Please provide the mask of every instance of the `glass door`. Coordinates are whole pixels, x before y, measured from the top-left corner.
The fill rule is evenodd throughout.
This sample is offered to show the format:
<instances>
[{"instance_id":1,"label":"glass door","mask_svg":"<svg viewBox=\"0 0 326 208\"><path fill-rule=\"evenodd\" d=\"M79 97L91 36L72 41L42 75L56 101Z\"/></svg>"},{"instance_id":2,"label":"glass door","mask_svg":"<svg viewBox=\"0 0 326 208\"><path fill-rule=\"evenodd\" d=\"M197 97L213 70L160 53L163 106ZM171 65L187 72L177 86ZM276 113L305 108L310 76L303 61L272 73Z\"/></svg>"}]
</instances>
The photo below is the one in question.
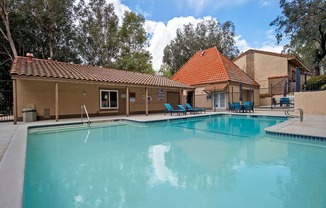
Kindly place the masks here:
<instances>
[{"instance_id":1,"label":"glass door","mask_svg":"<svg viewBox=\"0 0 326 208\"><path fill-rule=\"evenodd\" d=\"M216 93L214 94L213 103L213 110L217 109L220 110L225 110L226 108L226 94L224 93Z\"/></svg>"}]
</instances>

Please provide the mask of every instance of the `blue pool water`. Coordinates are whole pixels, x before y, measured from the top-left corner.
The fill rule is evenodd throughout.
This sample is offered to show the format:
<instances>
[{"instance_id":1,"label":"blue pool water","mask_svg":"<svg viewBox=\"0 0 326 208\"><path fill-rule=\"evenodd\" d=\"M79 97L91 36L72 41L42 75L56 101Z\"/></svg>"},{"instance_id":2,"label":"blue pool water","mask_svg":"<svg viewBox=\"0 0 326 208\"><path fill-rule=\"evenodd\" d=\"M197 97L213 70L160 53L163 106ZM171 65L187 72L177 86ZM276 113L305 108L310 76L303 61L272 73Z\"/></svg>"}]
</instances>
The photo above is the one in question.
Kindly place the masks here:
<instances>
[{"instance_id":1,"label":"blue pool water","mask_svg":"<svg viewBox=\"0 0 326 208\"><path fill-rule=\"evenodd\" d=\"M86 126L76 126L30 129L27 142L27 155L23 203L25 208L36 207L104 207L149 208L184 207L188 208L211 207L284 207L289 208L326 207L326 142L313 142L265 136L264 128L285 120L280 118L233 116L220 116L144 124L133 122L116 122L92 124L91 129Z\"/></svg>"}]
</instances>

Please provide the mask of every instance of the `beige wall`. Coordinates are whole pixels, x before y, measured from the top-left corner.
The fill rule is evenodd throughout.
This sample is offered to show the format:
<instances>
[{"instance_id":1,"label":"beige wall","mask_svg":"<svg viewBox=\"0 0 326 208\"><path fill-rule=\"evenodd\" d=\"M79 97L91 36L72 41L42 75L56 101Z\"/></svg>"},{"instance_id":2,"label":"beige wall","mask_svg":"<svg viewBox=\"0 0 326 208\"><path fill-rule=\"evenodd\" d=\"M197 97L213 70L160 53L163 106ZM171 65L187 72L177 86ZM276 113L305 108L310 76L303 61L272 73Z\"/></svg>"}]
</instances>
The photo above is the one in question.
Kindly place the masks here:
<instances>
[{"instance_id":1,"label":"beige wall","mask_svg":"<svg viewBox=\"0 0 326 208\"><path fill-rule=\"evenodd\" d=\"M195 106L197 107L211 109L212 107L212 100L207 93L203 91L205 87L206 86L197 86L195 90Z\"/></svg>"},{"instance_id":2,"label":"beige wall","mask_svg":"<svg viewBox=\"0 0 326 208\"><path fill-rule=\"evenodd\" d=\"M304 113L307 114L319 114L326 115L326 91L319 91L315 92L296 92L294 93L295 101L295 108L299 108L303 109Z\"/></svg>"},{"instance_id":3,"label":"beige wall","mask_svg":"<svg viewBox=\"0 0 326 208\"><path fill-rule=\"evenodd\" d=\"M261 93L263 93L264 89L268 88L268 77L279 76L287 75L288 73L288 61L286 58L275 56L267 55L258 53L254 53L254 65L253 65L255 72L255 78L254 76L255 81L259 83L261 89ZM247 58L247 55L243 56L234 62L238 67L246 72L248 71L246 62Z\"/></svg>"},{"instance_id":4,"label":"beige wall","mask_svg":"<svg viewBox=\"0 0 326 208\"><path fill-rule=\"evenodd\" d=\"M125 114L126 110L126 87L121 87L105 85L86 84L76 83L58 83L59 99L59 116L70 117L80 116L81 110L81 105L85 104L90 115L108 115ZM55 82L45 81L17 80L17 102L18 118L22 118L22 110L27 107L35 107L38 118L43 118L44 114L44 109L50 109L50 114L53 118L55 115ZM114 90L118 90L119 102L119 108L117 109L104 110L100 109L100 89ZM149 104L149 111L163 111L165 109L164 104L166 101L168 91L175 92L180 92L178 89L163 89L164 93L164 97L163 100L158 100L157 94L157 90L163 88L149 88L148 95L152 98ZM134 92L136 95L135 101L130 103L130 113L145 113L145 87L130 87L130 92Z\"/></svg>"},{"instance_id":5,"label":"beige wall","mask_svg":"<svg viewBox=\"0 0 326 208\"><path fill-rule=\"evenodd\" d=\"M244 56L239 59L235 61L234 62L240 69L247 73L246 69L247 69L246 55Z\"/></svg>"},{"instance_id":6,"label":"beige wall","mask_svg":"<svg viewBox=\"0 0 326 208\"><path fill-rule=\"evenodd\" d=\"M260 84L260 88L268 88L268 77L276 76L280 76L287 75L288 73L288 61L286 58L274 56L267 55L263 54L255 53L255 80Z\"/></svg>"}]
</instances>

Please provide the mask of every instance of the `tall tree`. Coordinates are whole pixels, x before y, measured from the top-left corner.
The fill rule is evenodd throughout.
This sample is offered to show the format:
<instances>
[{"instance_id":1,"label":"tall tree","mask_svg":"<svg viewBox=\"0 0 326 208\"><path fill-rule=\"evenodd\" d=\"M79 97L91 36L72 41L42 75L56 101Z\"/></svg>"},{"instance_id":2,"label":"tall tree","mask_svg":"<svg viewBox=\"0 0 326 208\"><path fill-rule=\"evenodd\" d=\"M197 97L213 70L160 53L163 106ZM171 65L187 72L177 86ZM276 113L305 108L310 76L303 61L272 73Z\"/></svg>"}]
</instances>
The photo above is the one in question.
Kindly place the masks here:
<instances>
[{"instance_id":1,"label":"tall tree","mask_svg":"<svg viewBox=\"0 0 326 208\"><path fill-rule=\"evenodd\" d=\"M91 0L87 6L81 5L82 9L80 15L80 29L79 48L80 54L86 64L95 65L99 65L107 67L113 67L115 60L117 56L118 48L118 17L114 12L114 8L113 4L107 4L105 0Z\"/></svg>"},{"instance_id":2,"label":"tall tree","mask_svg":"<svg viewBox=\"0 0 326 208\"><path fill-rule=\"evenodd\" d=\"M270 23L271 26L276 26L276 38L279 44L283 38L290 38L290 43L285 48L286 50L297 53L301 57L314 65L314 69L315 75L319 75L320 64L326 55L326 0L294 0L290 1L284 0L280 0L280 7L282 10L282 15L278 16L275 20Z\"/></svg>"},{"instance_id":3,"label":"tall tree","mask_svg":"<svg viewBox=\"0 0 326 208\"><path fill-rule=\"evenodd\" d=\"M76 17L74 13L74 4L75 0L23 0L17 7L16 20L21 24L14 29L17 36L15 40L20 51L25 52L32 52L37 57L45 59L50 58L67 62L73 61L74 62L80 62L75 45L76 33L76 29L75 25ZM20 25L22 28L18 29Z\"/></svg>"},{"instance_id":4,"label":"tall tree","mask_svg":"<svg viewBox=\"0 0 326 208\"><path fill-rule=\"evenodd\" d=\"M222 24L220 24L216 19L212 19L208 20L203 20L196 25L196 26L190 23L183 26L183 29L178 29L176 32L176 38L172 40L164 49L163 63L169 66L172 75L197 51L215 46L217 47L219 51L231 59L235 58L239 53L239 51L235 45L234 35L235 35L233 22L228 21Z\"/></svg>"},{"instance_id":5,"label":"tall tree","mask_svg":"<svg viewBox=\"0 0 326 208\"><path fill-rule=\"evenodd\" d=\"M17 56L17 52L14 41L11 34L9 18L9 11L12 6L14 3L14 1L4 0L0 0L0 16L1 18L0 31L2 39L6 40L9 44L11 50L10 50L6 47L6 43L4 41L1 45L1 49L2 48L4 52L0 52L4 54L1 55L5 55L11 58L9 59L13 61L13 57Z\"/></svg>"},{"instance_id":6,"label":"tall tree","mask_svg":"<svg viewBox=\"0 0 326 208\"><path fill-rule=\"evenodd\" d=\"M124 15L123 23L119 31L119 44L120 48L119 55L116 62L116 67L119 69L134 71L153 74L154 72L151 61L151 55L147 49L149 45L146 32L144 26L145 21L144 17L133 12L126 11Z\"/></svg>"}]
</instances>

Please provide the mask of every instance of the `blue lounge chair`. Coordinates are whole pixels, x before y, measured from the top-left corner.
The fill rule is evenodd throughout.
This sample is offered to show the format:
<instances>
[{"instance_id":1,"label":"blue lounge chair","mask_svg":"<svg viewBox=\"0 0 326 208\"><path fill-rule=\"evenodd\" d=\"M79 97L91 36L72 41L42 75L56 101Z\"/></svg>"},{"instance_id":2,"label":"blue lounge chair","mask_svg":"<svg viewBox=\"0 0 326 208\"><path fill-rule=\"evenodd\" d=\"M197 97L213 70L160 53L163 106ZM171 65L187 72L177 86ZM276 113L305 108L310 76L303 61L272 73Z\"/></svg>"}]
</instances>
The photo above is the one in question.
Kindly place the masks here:
<instances>
[{"instance_id":1,"label":"blue lounge chair","mask_svg":"<svg viewBox=\"0 0 326 208\"><path fill-rule=\"evenodd\" d=\"M235 112L240 112L241 111L241 107L239 102L235 102L233 103L234 109Z\"/></svg>"},{"instance_id":2,"label":"blue lounge chair","mask_svg":"<svg viewBox=\"0 0 326 208\"><path fill-rule=\"evenodd\" d=\"M251 107L250 102L246 101L245 103L244 101L243 107L243 111L247 112L248 110L250 114L251 110Z\"/></svg>"},{"instance_id":3,"label":"blue lounge chair","mask_svg":"<svg viewBox=\"0 0 326 208\"><path fill-rule=\"evenodd\" d=\"M166 113L171 113L171 117L173 113L177 113L178 116L179 114L179 110L177 110L173 109L171 105L168 103L166 103L164 104L166 109L165 108L164 115L166 115Z\"/></svg>"},{"instance_id":4,"label":"blue lounge chair","mask_svg":"<svg viewBox=\"0 0 326 208\"><path fill-rule=\"evenodd\" d=\"M229 112L234 112L234 107L232 103L230 102L228 102Z\"/></svg>"},{"instance_id":5,"label":"blue lounge chair","mask_svg":"<svg viewBox=\"0 0 326 208\"><path fill-rule=\"evenodd\" d=\"M179 109L179 116L181 112L182 113L183 113L185 116L187 111L186 108L184 106L180 105L178 105Z\"/></svg>"},{"instance_id":6,"label":"blue lounge chair","mask_svg":"<svg viewBox=\"0 0 326 208\"><path fill-rule=\"evenodd\" d=\"M187 109L192 110L194 111L192 112L202 112L206 113L206 109L204 108L194 108L188 103L186 103L186 105Z\"/></svg>"}]
</instances>

